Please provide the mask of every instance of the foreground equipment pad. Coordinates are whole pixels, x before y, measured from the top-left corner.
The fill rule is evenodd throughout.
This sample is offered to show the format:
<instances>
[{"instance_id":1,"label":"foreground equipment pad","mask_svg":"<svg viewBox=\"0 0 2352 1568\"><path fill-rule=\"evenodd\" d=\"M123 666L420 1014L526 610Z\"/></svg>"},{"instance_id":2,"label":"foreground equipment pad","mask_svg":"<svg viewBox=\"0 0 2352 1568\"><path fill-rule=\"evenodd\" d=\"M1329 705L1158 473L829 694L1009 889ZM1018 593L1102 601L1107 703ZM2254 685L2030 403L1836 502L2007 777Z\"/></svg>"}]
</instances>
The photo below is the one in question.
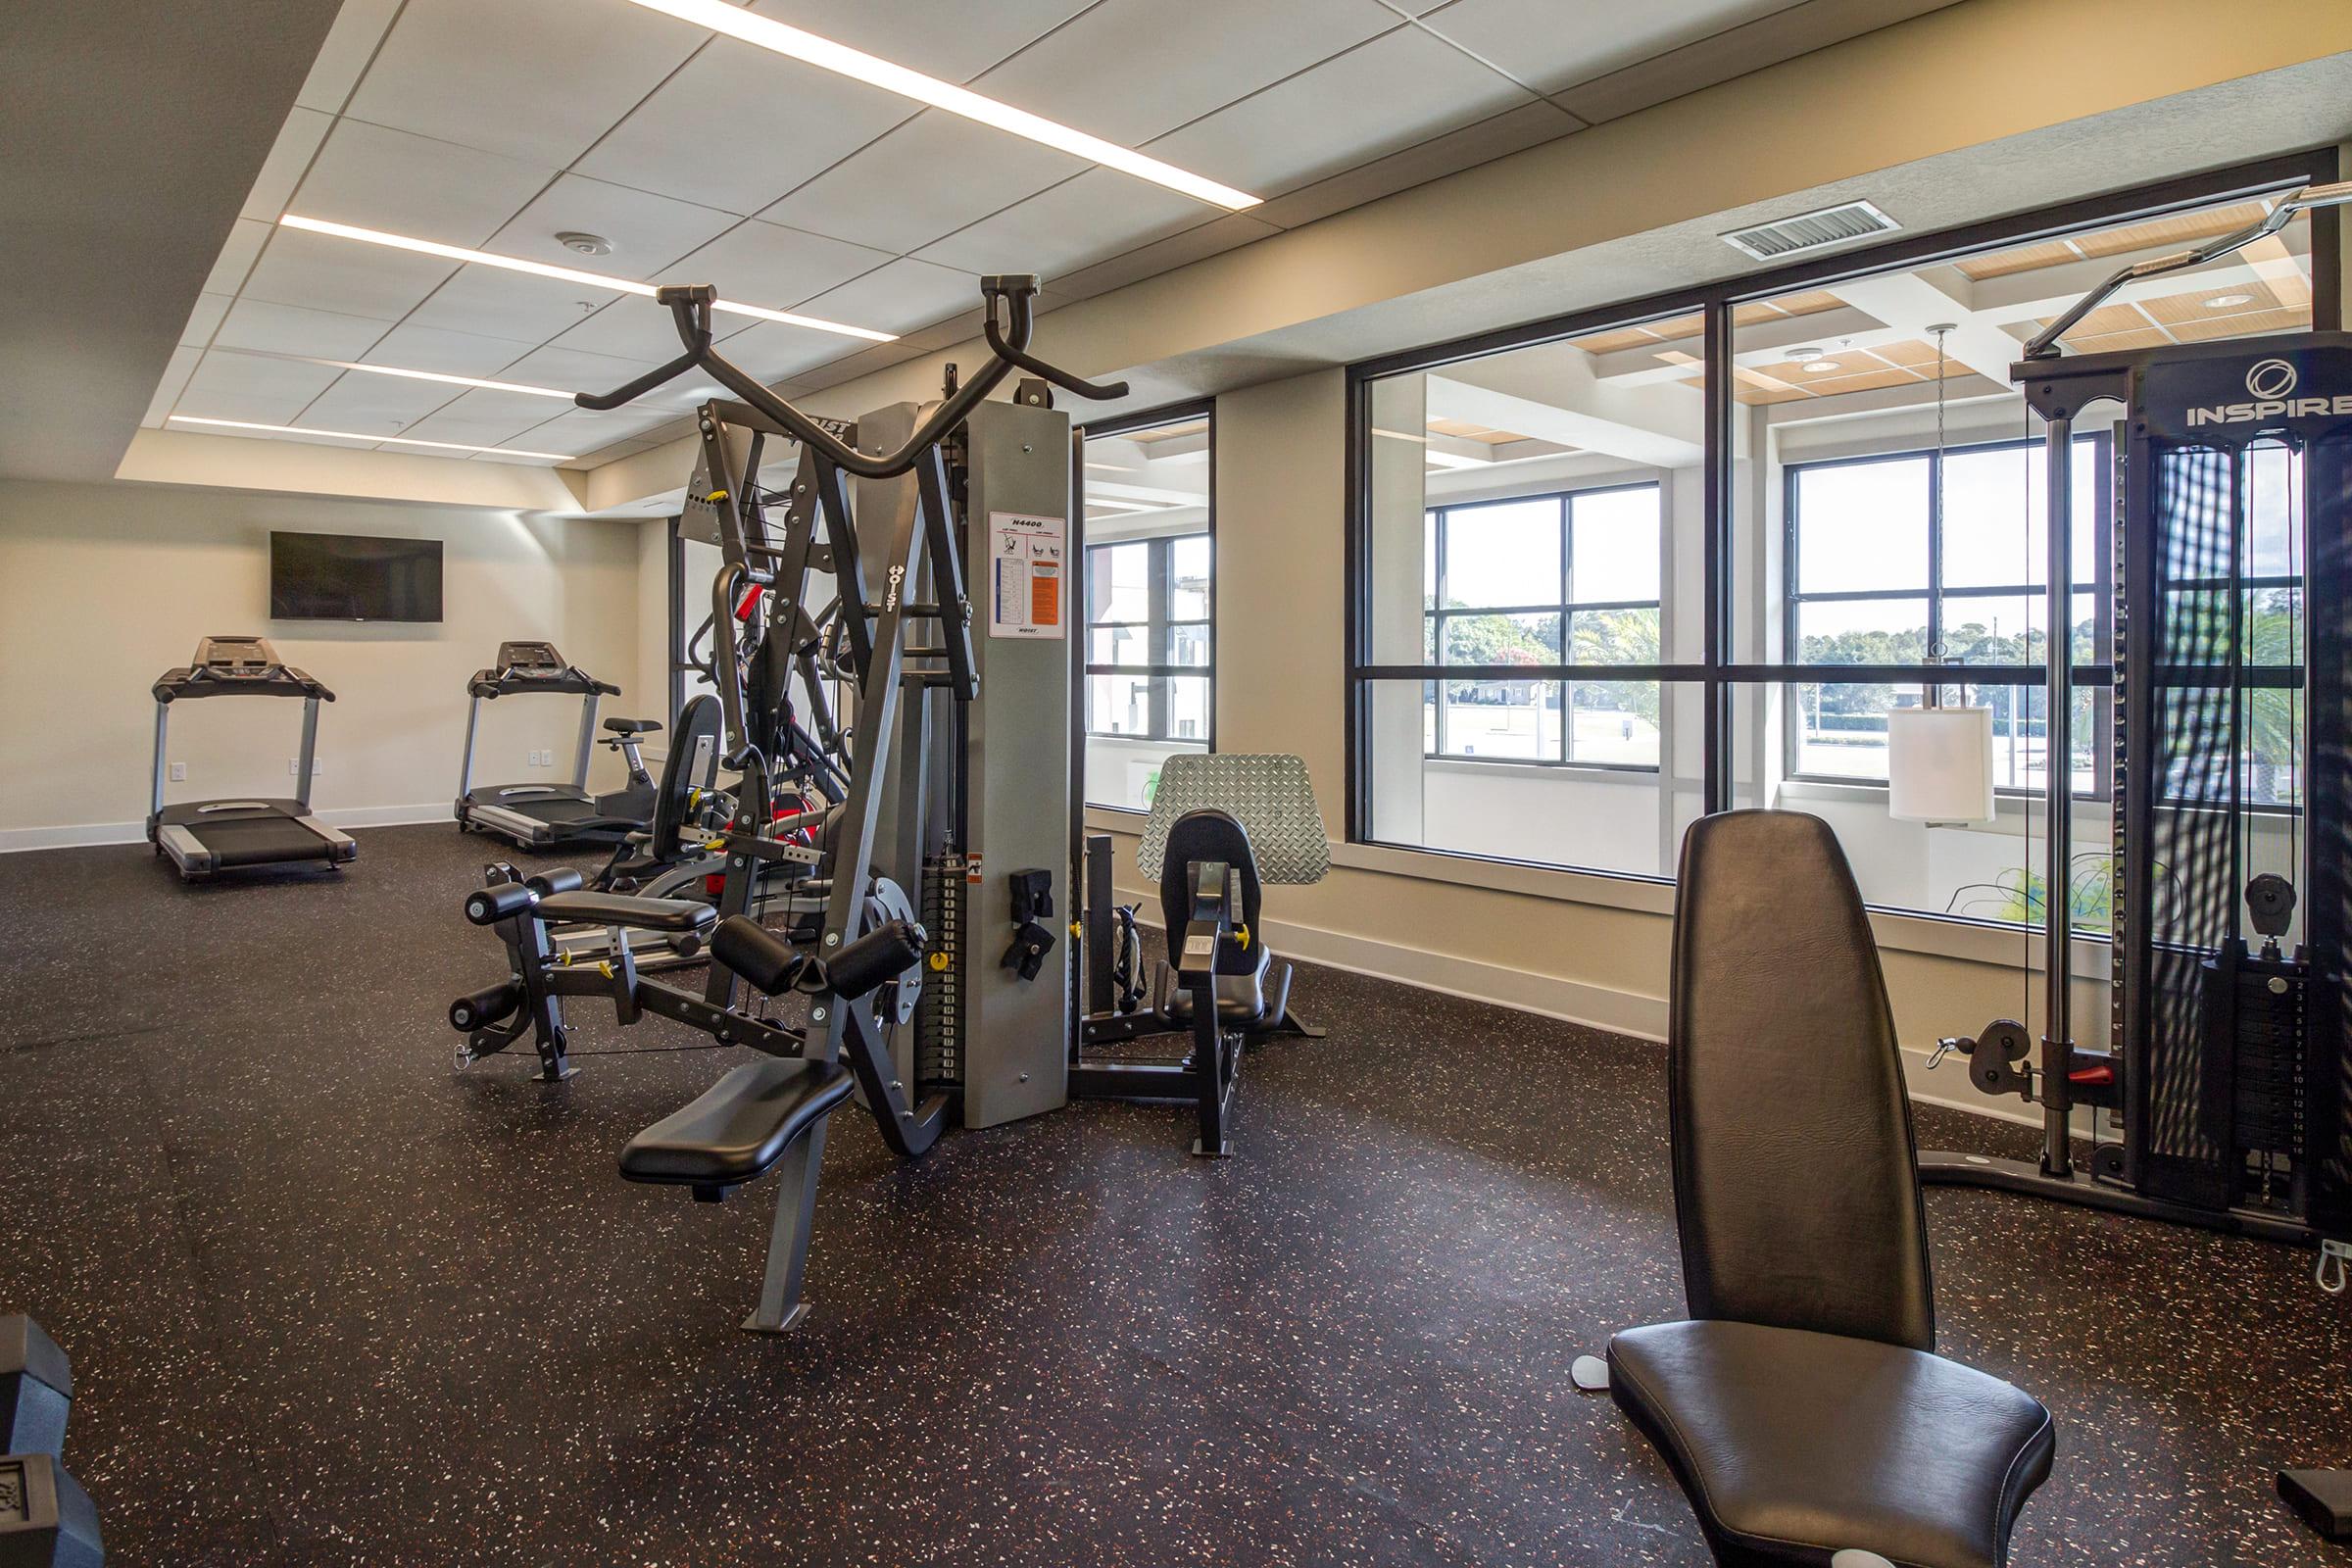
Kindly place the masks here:
<instances>
[{"instance_id":1,"label":"foreground equipment pad","mask_svg":"<svg viewBox=\"0 0 2352 1568\"><path fill-rule=\"evenodd\" d=\"M733 1068L702 1096L635 1136L621 1154L620 1173L630 1181L693 1186L698 1198L715 1198L765 1173L801 1136L849 1098L854 1084L850 1072L838 1063L793 1058L773 1058Z\"/></svg>"},{"instance_id":2,"label":"foreground equipment pad","mask_svg":"<svg viewBox=\"0 0 2352 1568\"><path fill-rule=\"evenodd\" d=\"M1730 1321L1690 1321L1629 1329L1614 1336L1608 1354L1614 1399L1664 1453L1691 1498L1721 1562L1740 1564L1816 1564L1833 1549L1862 1547L1897 1562L1947 1568L1999 1568L2010 1527L2028 1495L2049 1474L2054 1448L2054 1425L2039 1402L2008 1383L1934 1354L1868 1340Z\"/></svg>"}]
</instances>

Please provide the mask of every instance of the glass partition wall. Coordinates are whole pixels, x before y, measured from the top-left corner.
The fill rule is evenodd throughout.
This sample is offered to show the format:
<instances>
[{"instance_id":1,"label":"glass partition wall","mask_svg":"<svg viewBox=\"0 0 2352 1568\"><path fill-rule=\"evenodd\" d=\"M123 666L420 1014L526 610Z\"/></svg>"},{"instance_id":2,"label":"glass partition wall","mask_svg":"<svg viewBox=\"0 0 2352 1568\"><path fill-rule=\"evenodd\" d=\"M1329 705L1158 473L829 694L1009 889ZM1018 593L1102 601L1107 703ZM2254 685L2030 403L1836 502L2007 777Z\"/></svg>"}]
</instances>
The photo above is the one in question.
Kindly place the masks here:
<instances>
[{"instance_id":1,"label":"glass partition wall","mask_svg":"<svg viewBox=\"0 0 2352 1568\"><path fill-rule=\"evenodd\" d=\"M1354 371L1350 833L1364 842L1618 875L1671 878L1682 829L1704 809L1760 804L1807 810L1832 822L1875 906L2021 928L2041 924L2047 608L2042 431L2007 376L2027 338L2117 267L2241 227L2262 214L2262 195L2335 176L2323 153L1949 236L1909 239L1740 283L1396 357ZM2075 661L2073 872L2058 896L2085 937L2108 928L2115 432L2108 405L2075 427L2070 640ZM2127 287L2064 342L2070 354L2333 327L2334 234L2303 219L2227 261ZM1989 709L1994 738L1995 819L1967 825L1896 821L1887 812L1888 711L1925 703ZM2298 658L2299 562L2260 522L2285 479L2250 463L2248 614L2277 620L2280 659ZM2255 715L2244 772L2275 799L2282 838L2295 810L2293 768Z\"/></svg>"}]
</instances>

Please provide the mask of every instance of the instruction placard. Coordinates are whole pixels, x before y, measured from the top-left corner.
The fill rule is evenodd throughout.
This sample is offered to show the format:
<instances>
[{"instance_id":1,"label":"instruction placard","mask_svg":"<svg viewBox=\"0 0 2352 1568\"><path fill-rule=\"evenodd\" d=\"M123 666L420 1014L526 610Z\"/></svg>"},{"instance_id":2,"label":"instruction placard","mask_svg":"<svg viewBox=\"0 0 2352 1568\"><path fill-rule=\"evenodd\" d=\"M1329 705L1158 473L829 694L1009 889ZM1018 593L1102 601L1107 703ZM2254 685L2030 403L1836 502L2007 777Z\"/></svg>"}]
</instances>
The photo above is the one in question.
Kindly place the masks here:
<instances>
[{"instance_id":1,"label":"instruction placard","mask_svg":"<svg viewBox=\"0 0 2352 1568\"><path fill-rule=\"evenodd\" d=\"M990 514L989 538L990 577L990 636L1006 638L1065 638L1062 615L1066 547L1066 520L1062 517L999 512Z\"/></svg>"}]
</instances>

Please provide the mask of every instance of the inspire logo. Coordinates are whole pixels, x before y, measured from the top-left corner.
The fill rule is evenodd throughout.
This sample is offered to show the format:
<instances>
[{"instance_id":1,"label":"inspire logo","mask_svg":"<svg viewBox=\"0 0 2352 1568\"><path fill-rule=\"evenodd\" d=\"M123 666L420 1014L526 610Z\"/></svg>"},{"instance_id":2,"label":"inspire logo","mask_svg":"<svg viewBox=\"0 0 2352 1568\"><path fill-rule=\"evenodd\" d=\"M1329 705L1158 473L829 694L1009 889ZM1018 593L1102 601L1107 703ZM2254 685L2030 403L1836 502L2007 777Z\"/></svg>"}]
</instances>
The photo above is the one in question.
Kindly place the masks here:
<instances>
[{"instance_id":1,"label":"inspire logo","mask_svg":"<svg viewBox=\"0 0 2352 1568\"><path fill-rule=\"evenodd\" d=\"M2187 408L2186 425L2236 424L2282 417L2297 418L2352 416L2352 395L2292 397L2299 384L2299 371L2292 362L2275 357L2258 361L2246 371L2245 388L2253 401Z\"/></svg>"}]
</instances>

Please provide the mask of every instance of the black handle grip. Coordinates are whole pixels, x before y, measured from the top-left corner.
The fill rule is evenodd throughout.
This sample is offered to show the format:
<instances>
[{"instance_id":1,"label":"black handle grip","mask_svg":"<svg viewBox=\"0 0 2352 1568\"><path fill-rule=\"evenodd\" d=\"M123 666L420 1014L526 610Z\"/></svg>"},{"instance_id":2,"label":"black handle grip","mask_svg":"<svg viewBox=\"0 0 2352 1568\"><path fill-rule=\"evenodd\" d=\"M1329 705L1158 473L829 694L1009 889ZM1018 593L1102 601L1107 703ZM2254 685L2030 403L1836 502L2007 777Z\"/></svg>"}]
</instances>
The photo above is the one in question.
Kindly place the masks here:
<instances>
[{"instance_id":1,"label":"black handle grip","mask_svg":"<svg viewBox=\"0 0 2352 1568\"><path fill-rule=\"evenodd\" d=\"M619 408L696 367L701 350L691 348L678 357L608 393L594 394L583 392L574 394L574 404L584 409L602 412Z\"/></svg>"},{"instance_id":2,"label":"black handle grip","mask_svg":"<svg viewBox=\"0 0 2352 1568\"><path fill-rule=\"evenodd\" d=\"M533 906L538 897L526 884L510 882L483 888L468 895L464 906L466 918L478 926L492 925L519 914Z\"/></svg>"}]
</instances>

